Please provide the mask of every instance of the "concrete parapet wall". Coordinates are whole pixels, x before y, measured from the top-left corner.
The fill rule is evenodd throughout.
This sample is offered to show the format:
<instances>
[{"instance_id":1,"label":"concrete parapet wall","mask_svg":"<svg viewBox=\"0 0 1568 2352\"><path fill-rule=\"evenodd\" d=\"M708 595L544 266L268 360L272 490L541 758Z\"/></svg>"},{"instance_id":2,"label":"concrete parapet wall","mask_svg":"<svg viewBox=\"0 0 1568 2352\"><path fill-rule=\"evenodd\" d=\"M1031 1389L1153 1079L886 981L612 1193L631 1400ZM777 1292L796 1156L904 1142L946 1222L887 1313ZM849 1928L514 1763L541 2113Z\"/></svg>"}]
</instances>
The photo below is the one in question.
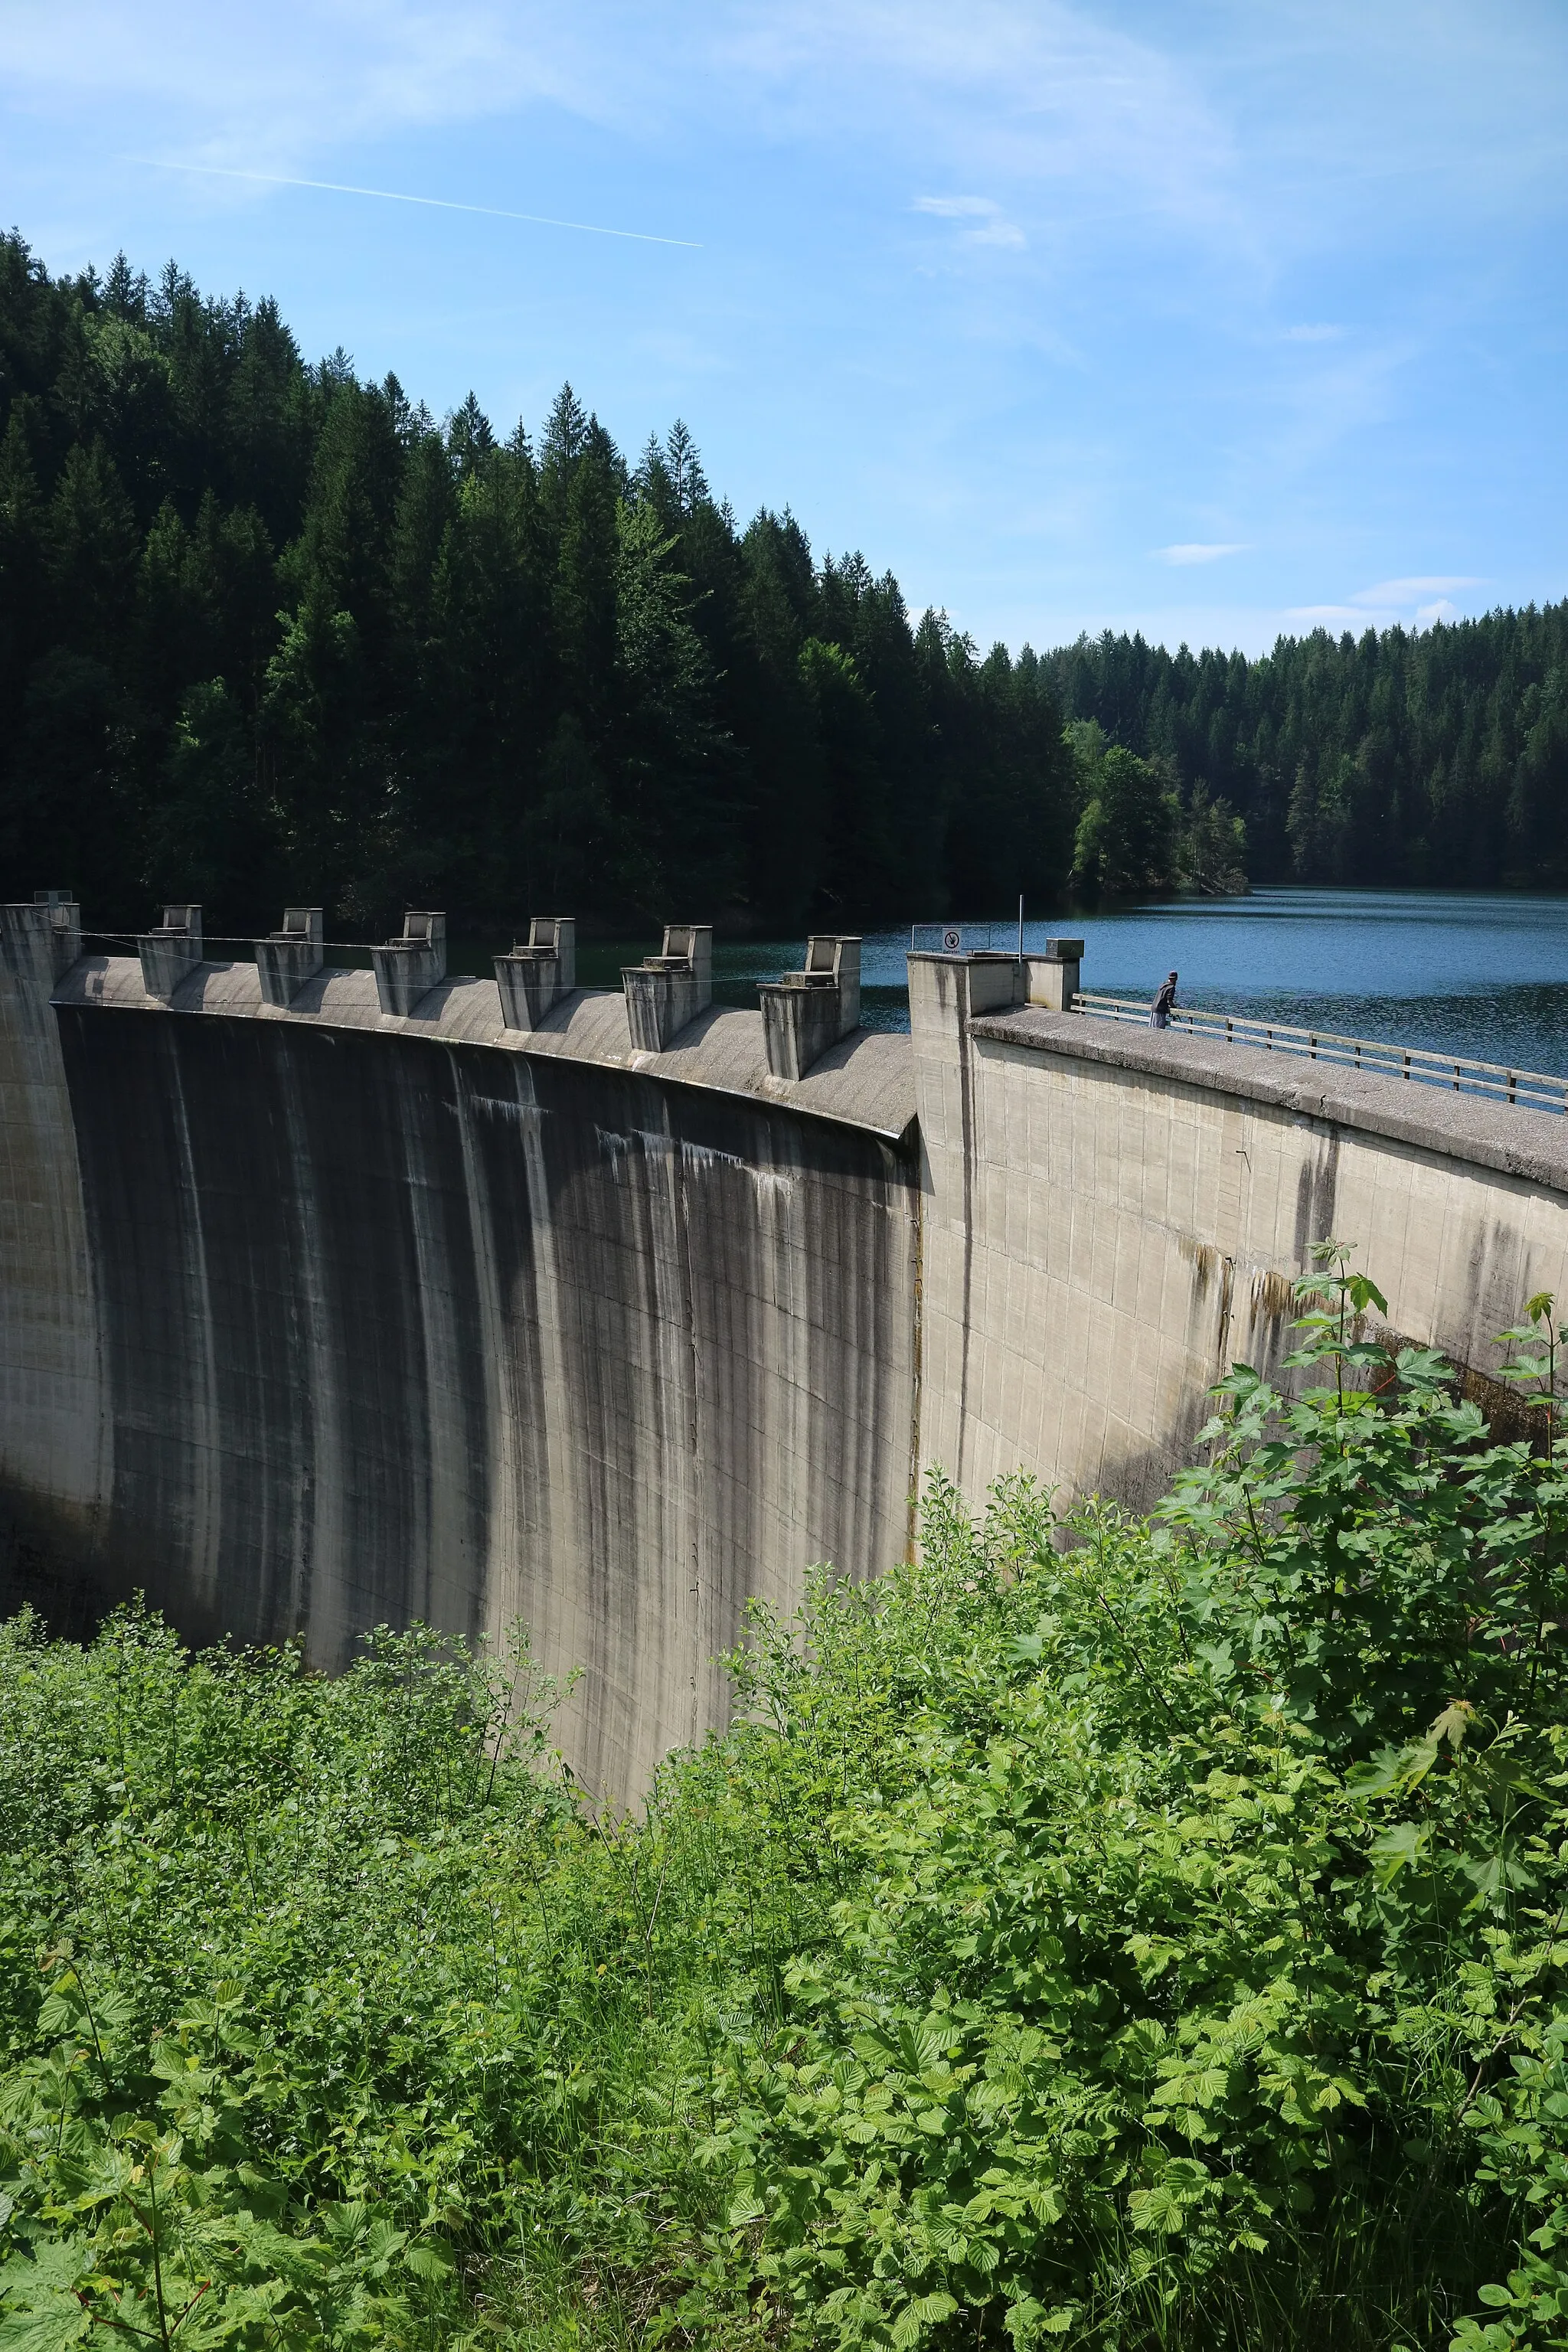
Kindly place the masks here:
<instances>
[{"instance_id":1,"label":"concrete parapet wall","mask_svg":"<svg viewBox=\"0 0 1568 2352\"><path fill-rule=\"evenodd\" d=\"M1536 1289L1568 1297L1568 1121L1430 1088L1040 1010L966 1011L968 992L1000 988L984 968L932 957L910 970L924 1199L922 1454L976 1494L997 1473L1023 1467L1076 1495L1100 1489L1139 1505L1163 1491L1207 1412L1209 1385L1237 1360L1274 1370L1286 1346L1292 1277L1309 1269L1310 1244L1331 1234L1357 1245L1356 1262L1388 1294L1390 1328L1486 1377L1500 1360L1494 1339Z\"/></svg>"}]
</instances>

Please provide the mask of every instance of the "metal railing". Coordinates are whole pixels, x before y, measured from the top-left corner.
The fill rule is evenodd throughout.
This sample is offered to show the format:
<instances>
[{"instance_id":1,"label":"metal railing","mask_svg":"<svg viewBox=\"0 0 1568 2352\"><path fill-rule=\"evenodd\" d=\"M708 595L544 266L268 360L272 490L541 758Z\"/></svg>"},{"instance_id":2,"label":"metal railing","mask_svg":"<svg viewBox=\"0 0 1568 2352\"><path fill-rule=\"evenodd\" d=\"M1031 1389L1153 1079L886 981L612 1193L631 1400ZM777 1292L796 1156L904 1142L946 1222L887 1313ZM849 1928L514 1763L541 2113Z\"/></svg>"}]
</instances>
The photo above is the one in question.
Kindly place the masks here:
<instances>
[{"instance_id":1,"label":"metal railing","mask_svg":"<svg viewBox=\"0 0 1568 2352\"><path fill-rule=\"evenodd\" d=\"M1510 1104L1568 1114L1568 1078L1452 1055L1184 1006L1171 1011L1170 1028L1223 1042L1255 1046L1452 1090L1494 1097ZM1073 1012L1089 1016L1148 1026L1151 1004L1083 991L1075 997Z\"/></svg>"}]
</instances>

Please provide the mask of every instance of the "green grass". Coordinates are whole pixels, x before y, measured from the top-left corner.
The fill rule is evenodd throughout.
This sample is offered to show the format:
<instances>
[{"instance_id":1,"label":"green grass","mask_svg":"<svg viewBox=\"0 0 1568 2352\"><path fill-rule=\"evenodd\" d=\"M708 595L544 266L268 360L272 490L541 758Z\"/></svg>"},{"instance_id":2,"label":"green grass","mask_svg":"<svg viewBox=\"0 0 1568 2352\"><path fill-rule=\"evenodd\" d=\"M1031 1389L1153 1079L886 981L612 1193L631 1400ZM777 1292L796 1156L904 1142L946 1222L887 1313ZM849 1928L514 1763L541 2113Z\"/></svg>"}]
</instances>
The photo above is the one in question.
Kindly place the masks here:
<instances>
[{"instance_id":1,"label":"green grass","mask_svg":"<svg viewBox=\"0 0 1568 2352\"><path fill-rule=\"evenodd\" d=\"M1537 1443L1496 1446L1434 1357L1360 1347L1353 1317L1376 1297L1335 1258L1305 1302L1304 1353L1325 1384L1293 1404L1237 1374L1195 1469L1148 1522L1091 1506L1063 1529L1027 1481L1005 1482L977 1520L940 1481L927 1496L921 1561L866 1588L818 1577L797 1623L757 1618L736 1673L736 1727L667 1765L638 1819L591 1818L549 1756L547 1687L525 1652L487 1663L421 1632L378 1635L341 1679L308 1675L295 1653L188 1654L154 1615L122 1612L84 1649L14 1620L0 1646L0 2352L95 2345L644 2347L1082 2347L1515 2352L1568 2345L1568 1751L1560 1643L1568 1513L1549 1402ZM1515 1377L1553 1391L1557 1327L1537 1300Z\"/></svg>"}]
</instances>

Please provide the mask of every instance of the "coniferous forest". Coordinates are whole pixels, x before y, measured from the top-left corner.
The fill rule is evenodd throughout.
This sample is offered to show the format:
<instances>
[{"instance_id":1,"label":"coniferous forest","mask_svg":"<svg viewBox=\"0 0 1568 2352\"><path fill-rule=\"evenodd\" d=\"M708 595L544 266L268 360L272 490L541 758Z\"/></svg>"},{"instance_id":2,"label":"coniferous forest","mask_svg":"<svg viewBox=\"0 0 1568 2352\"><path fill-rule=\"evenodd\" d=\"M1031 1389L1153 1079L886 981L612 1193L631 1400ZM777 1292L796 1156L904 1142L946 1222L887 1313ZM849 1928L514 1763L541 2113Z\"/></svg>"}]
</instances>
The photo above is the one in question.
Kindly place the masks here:
<instances>
[{"instance_id":1,"label":"coniferous forest","mask_svg":"<svg viewBox=\"0 0 1568 2352\"><path fill-rule=\"evenodd\" d=\"M936 611L911 619L896 580L857 554L818 556L787 508L742 522L710 485L684 425L630 460L568 386L536 429L502 433L472 397L440 425L395 379L362 383L344 352L308 363L272 302L206 298L171 263L155 286L128 265L53 279L17 234L0 240L0 891L68 884L104 923L142 920L161 897L202 899L212 930L269 928L284 901L323 903L339 930L375 931L413 899L479 929L552 906L616 924L688 913L760 931L994 913L1064 891L1268 880L1568 887L1568 604L1429 630L1281 640L1268 657L1166 652L1110 635L1052 653L982 651Z\"/></svg>"}]
</instances>

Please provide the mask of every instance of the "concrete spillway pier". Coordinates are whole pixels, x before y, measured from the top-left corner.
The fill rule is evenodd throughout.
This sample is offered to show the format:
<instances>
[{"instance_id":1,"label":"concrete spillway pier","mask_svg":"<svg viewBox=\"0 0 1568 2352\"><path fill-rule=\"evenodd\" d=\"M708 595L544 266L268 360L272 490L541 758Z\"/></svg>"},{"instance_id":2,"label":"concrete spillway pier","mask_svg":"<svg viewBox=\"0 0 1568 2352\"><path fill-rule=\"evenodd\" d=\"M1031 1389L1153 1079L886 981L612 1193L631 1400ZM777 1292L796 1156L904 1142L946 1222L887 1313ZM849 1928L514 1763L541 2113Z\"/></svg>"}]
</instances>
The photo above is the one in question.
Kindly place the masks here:
<instances>
[{"instance_id":1,"label":"concrete spillway pier","mask_svg":"<svg viewBox=\"0 0 1568 2352\"><path fill-rule=\"evenodd\" d=\"M523 1617L547 1667L585 1671L561 1732L590 1786L635 1792L662 1751L723 1717L721 1652L740 1638L749 1597L793 1608L813 1560L869 1574L908 1549L920 1468L942 1465L974 1496L1003 1469L1145 1500L1183 1460L1212 1381L1236 1357L1274 1363L1311 1241L1336 1231L1389 1293L1391 1324L1486 1375L1525 1295L1568 1288L1568 1120L1171 1034L1120 1031L1073 1013L1077 958L911 957L910 1037L858 1029L858 940L818 940L763 1014L708 1003L704 927L682 924L619 992L579 991L567 919L540 919L492 978L448 975L439 917L422 913L368 972L324 967L318 910L297 908L252 963L205 956L198 908L173 908L134 957L83 954L77 908L61 897L0 912L0 1579L74 1628L139 1587L194 1637L302 1638L317 1664L340 1665L367 1625L419 1617L477 1636Z\"/></svg>"}]
</instances>

